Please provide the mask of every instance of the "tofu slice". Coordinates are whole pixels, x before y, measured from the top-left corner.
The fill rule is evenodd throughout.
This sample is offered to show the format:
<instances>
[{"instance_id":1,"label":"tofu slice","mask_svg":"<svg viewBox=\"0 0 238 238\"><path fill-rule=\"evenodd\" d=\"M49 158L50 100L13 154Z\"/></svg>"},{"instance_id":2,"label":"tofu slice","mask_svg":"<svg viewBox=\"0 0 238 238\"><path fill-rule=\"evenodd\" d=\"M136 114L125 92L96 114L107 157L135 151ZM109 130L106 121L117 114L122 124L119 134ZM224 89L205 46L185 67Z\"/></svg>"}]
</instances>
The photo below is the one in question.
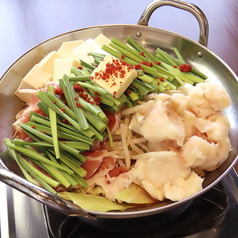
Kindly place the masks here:
<instances>
[{"instance_id":1,"label":"tofu slice","mask_svg":"<svg viewBox=\"0 0 238 238\"><path fill-rule=\"evenodd\" d=\"M58 49L57 53L61 58L68 59L72 59L79 60L77 56L77 55L74 54L73 50L83 43L85 41L81 40L74 40L76 41L71 41L63 42L59 49Z\"/></svg>"},{"instance_id":2,"label":"tofu slice","mask_svg":"<svg viewBox=\"0 0 238 238\"><path fill-rule=\"evenodd\" d=\"M14 94L22 100L28 103L31 98L31 94L24 93L20 93L19 90L22 89L34 89L36 90L44 86L45 83L52 80L52 74L51 74L44 69L38 64L36 64L27 74L23 79L21 83L18 88Z\"/></svg>"},{"instance_id":3,"label":"tofu slice","mask_svg":"<svg viewBox=\"0 0 238 238\"><path fill-rule=\"evenodd\" d=\"M77 56L79 60L82 60L88 63L93 63L94 61L93 57L88 55L89 52L101 53L102 54L107 54L106 52L102 50L100 46L92 39L91 38L87 40L79 46L73 50L73 53Z\"/></svg>"},{"instance_id":4,"label":"tofu slice","mask_svg":"<svg viewBox=\"0 0 238 238\"><path fill-rule=\"evenodd\" d=\"M60 78L61 79L64 75L64 74L69 75L71 73L70 71L72 67L79 67L81 65L79 61L72 59L59 59L59 58L54 60L53 77L53 81L57 82L58 83Z\"/></svg>"},{"instance_id":5,"label":"tofu slice","mask_svg":"<svg viewBox=\"0 0 238 238\"><path fill-rule=\"evenodd\" d=\"M40 66L48 72L52 74L53 74L53 71L54 61L56 58L60 58L59 54L55 51L51 52L42 59L38 64Z\"/></svg>"},{"instance_id":6,"label":"tofu slice","mask_svg":"<svg viewBox=\"0 0 238 238\"><path fill-rule=\"evenodd\" d=\"M119 98L125 91L131 83L132 83L133 79L137 77L137 73L135 69L130 68L127 64L123 65L120 60L116 59L116 58L109 54L108 54L95 70L92 72L91 76L94 81L100 86L105 89L117 98ZM118 66L116 69L116 63L117 63L122 67L119 71ZM112 72L107 74L108 70ZM103 75L107 75L108 76L103 77ZM116 70L110 70L114 68Z\"/></svg>"},{"instance_id":7,"label":"tofu slice","mask_svg":"<svg viewBox=\"0 0 238 238\"><path fill-rule=\"evenodd\" d=\"M101 48L104 44L105 45L109 46L109 42L110 44L111 42L112 41L105 36L106 35L100 34L94 39L95 44L96 42Z\"/></svg>"}]
</instances>

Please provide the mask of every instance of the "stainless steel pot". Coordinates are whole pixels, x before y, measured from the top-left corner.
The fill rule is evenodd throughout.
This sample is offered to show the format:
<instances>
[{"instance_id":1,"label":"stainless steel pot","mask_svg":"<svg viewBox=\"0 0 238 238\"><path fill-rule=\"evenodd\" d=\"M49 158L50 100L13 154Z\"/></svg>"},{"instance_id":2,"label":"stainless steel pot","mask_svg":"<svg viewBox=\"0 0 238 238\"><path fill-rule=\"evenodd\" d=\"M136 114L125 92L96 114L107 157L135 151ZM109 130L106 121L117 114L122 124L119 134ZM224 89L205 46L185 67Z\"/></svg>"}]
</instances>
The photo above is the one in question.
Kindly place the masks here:
<instances>
[{"instance_id":1,"label":"stainless steel pot","mask_svg":"<svg viewBox=\"0 0 238 238\"><path fill-rule=\"evenodd\" d=\"M85 28L65 33L48 40L38 45L26 53L13 63L1 78L0 87L0 112L1 118L0 133L0 149L1 155L0 180L12 187L20 191L46 205L54 209L70 216L82 216L89 219L102 218L130 218L141 217L160 213L163 214L172 210L184 208L192 200L210 189L226 176L233 167L237 161L238 135L238 81L236 76L229 67L218 57L206 48L208 36L208 25L206 17L198 7L192 4L175 0L157 0L148 5L141 17L137 25L104 25ZM222 85L230 95L232 100L232 104L225 112L229 118L231 124L230 137L232 148L228 158L217 170L207 173L203 185L203 190L191 197L179 202L164 202L134 210L129 210L121 212L99 212L79 209L81 208L32 184L22 178L22 174L18 168L14 160L6 154L3 139L7 137L12 139L12 124L15 120L15 116L22 106L22 102L13 94L23 78L31 68L50 52L59 48L62 42L80 39L94 38L100 34L101 32L109 38L114 37L121 40L125 39L129 35L149 50L154 51L158 46L170 53L174 47L178 48L186 61L207 75L210 80ZM164 5L168 5L188 11L194 15L197 19L200 27L200 32L199 43L178 34L168 31L148 26L149 19L154 10Z\"/></svg>"}]
</instances>

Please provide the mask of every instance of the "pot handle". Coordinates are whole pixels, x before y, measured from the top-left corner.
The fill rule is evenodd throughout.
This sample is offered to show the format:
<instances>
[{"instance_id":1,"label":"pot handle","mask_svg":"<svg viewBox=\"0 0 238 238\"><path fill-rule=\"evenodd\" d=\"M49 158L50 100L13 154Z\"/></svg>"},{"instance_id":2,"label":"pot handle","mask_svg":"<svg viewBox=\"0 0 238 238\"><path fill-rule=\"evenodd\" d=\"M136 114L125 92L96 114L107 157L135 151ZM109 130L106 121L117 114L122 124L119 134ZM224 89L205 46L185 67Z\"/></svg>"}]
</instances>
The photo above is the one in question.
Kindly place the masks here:
<instances>
[{"instance_id":1,"label":"pot handle","mask_svg":"<svg viewBox=\"0 0 238 238\"><path fill-rule=\"evenodd\" d=\"M78 206L69 201L66 200L47 191L40 187L28 181L4 168L0 165L0 181L23 193L28 196L40 202L57 211L69 216L79 216L83 217L87 219L94 220L97 218L88 213L84 210Z\"/></svg>"},{"instance_id":2,"label":"pot handle","mask_svg":"<svg viewBox=\"0 0 238 238\"><path fill-rule=\"evenodd\" d=\"M168 5L174 7L187 11L193 14L196 18L199 24L200 30L199 43L205 46L207 46L208 40L208 36L209 28L207 19L205 15L200 8L193 4L178 0L155 0L147 6L143 13L142 13L141 17L138 22L138 25L142 25L147 26L152 13L157 9L162 6Z\"/></svg>"}]
</instances>

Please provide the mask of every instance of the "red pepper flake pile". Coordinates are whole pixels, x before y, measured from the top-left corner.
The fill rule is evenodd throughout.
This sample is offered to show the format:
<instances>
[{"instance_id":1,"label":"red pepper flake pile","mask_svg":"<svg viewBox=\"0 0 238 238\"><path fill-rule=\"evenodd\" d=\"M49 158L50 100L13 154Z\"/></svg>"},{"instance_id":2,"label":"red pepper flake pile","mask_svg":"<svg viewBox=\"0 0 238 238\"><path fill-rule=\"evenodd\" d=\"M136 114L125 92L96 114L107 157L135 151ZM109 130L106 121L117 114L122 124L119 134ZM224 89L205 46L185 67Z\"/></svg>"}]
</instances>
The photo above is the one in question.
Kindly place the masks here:
<instances>
[{"instance_id":1,"label":"red pepper flake pile","mask_svg":"<svg viewBox=\"0 0 238 238\"><path fill-rule=\"evenodd\" d=\"M95 104L98 105L100 104L100 98L98 97L94 97L98 99L95 101L93 97L91 98L87 92L89 92L89 90L87 89L83 89L85 88L81 87L79 83L77 83L74 85L74 89L77 93L78 91L78 96L74 97L74 99L76 102L76 106L78 107L82 107L80 103L78 101L80 96L82 98L87 102L93 105ZM99 93L95 92L94 92L96 96L100 95Z\"/></svg>"},{"instance_id":2,"label":"red pepper flake pile","mask_svg":"<svg viewBox=\"0 0 238 238\"><path fill-rule=\"evenodd\" d=\"M76 102L76 106L81 108L82 107L80 103L77 101Z\"/></svg>"},{"instance_id":3,"label":"red pepper flake pile","mask_svg":"<svg viewBox=\"0 0 238 238\"><path fill-rule=\"evenodd\" d=\"M179 70L182 72L190 72L192 70L192 66L188 64L183 64L179 66Z\"/></svg>"},{"instance_id":4,"label":"red pepper flake pile","mask_svg":"<svg viewBox=\"0 0 238 238\"><path fill-rule=\"evenodd\" d=\"M142 66L140 65L142 64L137 64L133 67L137 70L141 70L139 69L143 70Z\"/></svg>"},{"instance_id":5,"label":"red pepper flake pile","mask_svg":"<svg viewBox=\"0 0 238 238\"><path fill-rule=\"evenodd\" d=\"M155 62L156 65L160 65L162 63L160 62Z\"/></svg>"},{"instance_id":6,"label":"red pepper flake pile","mask_svg":"<svg viewBox=\"0 0 238 238\"><path fill-rule=\"evenodd\" d=\"M74 85L74 90L77 92L83 92L84 90L84 88L79 85L81 84L77 83Z\"/></svg>"},{"instance_id":7,"label":"red pepper flake pile","mask_svg":"<svg viewBox=\"0 0 238 238\"><path fill-rule=\"evenodd\" d=\"M93 96L93 99L96 105L99 105L101 101L101 98L99 96L95 96L94 98Z\"/></svg>"},{"instance_id":8,"label":"red pepper flake pile","mask_svg":"<svg viewBox=\"0 0 238 238\"><path fill-rule=\"evenodd\" d=\"M120 97L121 95L124 91L131 83L134 78L136 78L137 74L134 67L132 65L121 59L122 57L119 59L116 58L111 56L112 55L107 55L97 68L93 71L91 79L92 79L99 85L104 88L109 92L115 97ZM140 67L141 69L141 66L137 66Z\"/></svg>"},{"instance_id":9,"label":"red pepper flake pile","mask_svg":"<svg viewBox=\"0 0 238 238\"><path fill-rule=\"evenodd\" d=\"M65 124L69 124L69 121L66 119L62 119L62 122Z\"/></svg>"},{"instance_id":10,"label":"red pepper flake pile","mask_svg":"<svg viewBox=\"0 0 238 238\"><path fill-rule=\"evenodd\" d=\"M151 67L153 66L153 63L151 62L142 61L141 63L144 65Z\"/></svg>"},{"instance_id":11,"label":"red pepper flake pile","mask_svg":"<svg viewBox=\"0 0 238 238\"><path fill-rule=\"evenodd\" d=\"M65 97L62 89L60 88L54 88L54 93L59 96L60 96L60 99L65 99Z\"/></svg>"},{"instance_id":12,"label":"red pepper flake pile","mask_svg":"<svg viewBox=\"0 0 238 238\"><path fill-rule=\"evenodd\" d=\"M126 63L125 61L118 59L113 59L112 62L108 62L106 65L106 67L103 71L97 72L95 73L95 77L92 78L94 79L98 79L105 80L112 79L117 77L124 78L126 72L125 68L129 72L132 67L131 65ZM109 86L115 86L116 84L117 83L113 80L112 84ZM122 67L125 66L127 67Z\"/></svg>"}]
</instances>

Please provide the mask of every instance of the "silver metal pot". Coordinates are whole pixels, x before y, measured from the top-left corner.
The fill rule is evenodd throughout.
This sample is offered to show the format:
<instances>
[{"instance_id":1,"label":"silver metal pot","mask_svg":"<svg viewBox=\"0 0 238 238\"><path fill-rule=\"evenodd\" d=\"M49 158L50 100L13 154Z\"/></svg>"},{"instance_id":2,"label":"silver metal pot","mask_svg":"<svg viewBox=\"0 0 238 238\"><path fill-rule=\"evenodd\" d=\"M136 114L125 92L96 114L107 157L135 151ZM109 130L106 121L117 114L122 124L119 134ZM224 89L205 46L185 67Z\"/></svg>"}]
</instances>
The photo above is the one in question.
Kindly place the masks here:
<instances>
[{"instance_id":1,"label":"silver metal pot","mask_svg":"<svg viewBox=\"0 0 238 238\"><path fill-rule=\"evenodd\" d=\"M184 209L192 200L210 189L226 176L237 162L238 138L238 80L234 72L218 57L206 48L208 36L208 25L206 17L198 7L192 4L175 0L157 0L148 5L141 17L137 25L104 25L80 29L63 34L50 39L38 45L27 52L12 64L2 77L0 84L0 112L1 118L0 133L0 149L1 155L0 180L10 186L20 191L46 205L58 211L70 216L81 216L88 219L103 218L131 218L142 217L159 213L164 214L175 210L180 211ZM232 100L232 104L225 112L229 118L231 124L230 137L232 149L227 160L216 170L206 174L202 191L182 201L176 202L162 202L157 204L134 210L128 210L121 212L99 212L81 209L77 206L30 183L24 179L14 160L6 154L3 139L7 137L12 139L12 124L15 120L15 116L22 106L22 103L14 94L22 79L34 65L50 52L58 49L63 42L72 40L94 38L100 34L101 32L109 38L114 37L121 40L125 39L129 35L149 50L154 51L158 46L170 53L175 46L179 49L185 60L208 76L210 80L223 86L230 95ZM164 5L168 5L182 9L190 12L197 18L200 28L200 32L199 43L178 34L168 31L148 26L149 19L154 10Z\"/></svg>"}]
</instances>

